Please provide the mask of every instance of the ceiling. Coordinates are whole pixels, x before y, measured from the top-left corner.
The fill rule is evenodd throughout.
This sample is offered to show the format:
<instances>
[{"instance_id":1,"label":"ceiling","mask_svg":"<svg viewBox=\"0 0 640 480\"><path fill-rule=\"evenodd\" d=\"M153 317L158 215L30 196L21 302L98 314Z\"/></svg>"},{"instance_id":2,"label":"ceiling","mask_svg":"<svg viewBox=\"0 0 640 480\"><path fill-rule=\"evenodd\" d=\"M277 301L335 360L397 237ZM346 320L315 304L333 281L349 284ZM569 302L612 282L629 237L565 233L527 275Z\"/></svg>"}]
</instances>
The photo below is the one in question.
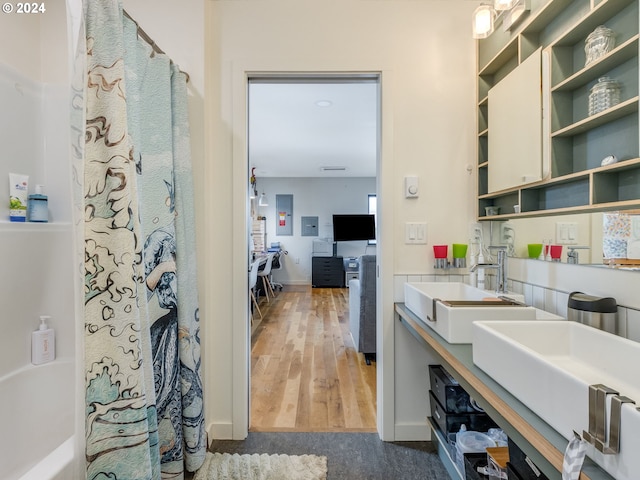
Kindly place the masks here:
<instances>
[{"instance_id":1,"label":"ceiling","mask_svg":"<svg viewBox=\"0 0 640 480\"><path fill-rule=\"evenodd\" d=\"M370 77L344 79L276 79L272 78L252 80L249 85L249 162L257 177L376 177L378 97L378 82Z\"/></svg>"}]
</instances>

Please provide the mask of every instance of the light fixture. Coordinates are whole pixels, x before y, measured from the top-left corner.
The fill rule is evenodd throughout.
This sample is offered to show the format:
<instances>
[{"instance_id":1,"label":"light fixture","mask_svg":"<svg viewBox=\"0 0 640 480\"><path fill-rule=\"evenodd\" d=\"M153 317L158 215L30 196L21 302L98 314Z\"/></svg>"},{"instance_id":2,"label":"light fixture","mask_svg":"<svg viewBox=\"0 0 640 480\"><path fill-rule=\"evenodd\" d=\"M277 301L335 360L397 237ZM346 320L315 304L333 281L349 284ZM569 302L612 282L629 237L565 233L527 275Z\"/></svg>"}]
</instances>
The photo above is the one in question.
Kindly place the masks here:
<instances>
[{"instance_id":1,"label":"light fixture","mask_svg":"<svg viewBox=\"0 0 640 480\"><path fill-rule=\"evenodd\" d=\"M472 31L473 38L478 39L486 38L493 33L495 27L501 23L505 31L512 29L524 16L523 14L530 9L529 0L492 0L491 4L484 3L477 7L473 14L472 23Z\"/></svg>"},{"instance_id":2,"label":"light fixture","mask_svg":"<svg viewBox=\"0 0 640 480\"><path fill-rule=\"evenodd\" d=\"M491 5L481 4L475 10L473 14L472 26L473 38L479 39L486 38L494 31L494 25L495 11Z\"/></svg>"},{"instance_id":3,"label":"light fixture","mask_svg":"<svg viewBox=\"0 0 640 480\"><path fill-rule=\"evenodd\" d=\"M263 192L260 196L259 198L258 205L261 206L268 206L268 204L265 193Z\"/></svg>"},{"instance_id":4,"label":"light fixture","mask_svg":"<svg viewBox=\"0 0 640 480\"><path fill-rule=\"evenodd\" d=\"M497 11L511 10L518 2L518 0L494 0L494 9Z\"/></svg>"},{"instance_id":5,"label":"light fixture","mask_svg":"<svg viewBox=\"0 0 640 480\"><path fill-rule=\"evenodd\" d=\"M322 108L326 108L332 106L333 104L333 102L329 100L319 100L315 102L315 105Z\"/></svg>"}]
</instances>

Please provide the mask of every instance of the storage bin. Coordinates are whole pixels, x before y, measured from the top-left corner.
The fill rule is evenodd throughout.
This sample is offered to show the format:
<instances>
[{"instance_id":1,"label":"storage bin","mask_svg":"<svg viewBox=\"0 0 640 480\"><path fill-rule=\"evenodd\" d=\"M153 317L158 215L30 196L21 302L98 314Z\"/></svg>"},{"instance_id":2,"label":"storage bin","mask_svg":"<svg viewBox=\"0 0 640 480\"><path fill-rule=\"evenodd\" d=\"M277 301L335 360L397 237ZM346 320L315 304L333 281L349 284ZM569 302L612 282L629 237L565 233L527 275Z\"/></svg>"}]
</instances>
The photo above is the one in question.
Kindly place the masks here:
<instances>
[{"instance_id":1,"label":"storage bin","mask_svg":"<svg viewBox=\"0 0 640 480\"><path fill-rule=\"evenodd\" d=\"M512 464L509 461L507 464L507 479L510 480L524 480L513 468Z\"/></svg>"},{"instance_id":2,"label":"storage bin","mask_svg":"<svg viewBox=\"0 0 640 480\"><path fill-rule=\"evenodd\" d=\"M435 422L440 431L446 436L450 433L458 432L463 424L470 430L485 432L492 428L496 428L497 426L486 413L479 412L477 413L448 413L438 401L432 392L430 392L430 406L431 416Z\"/></svg>"},{"instance_id":3,"label":"storage bin","mask_svg":"<svg viewBox=\"0 0 640 480\"><path fill-rule=\"evenodd\" d=\"M429 369L430 385L431 391L441 405L447 413L475 413L484 411L473 402L469 395L449 373L440 365L430 365Z\"/></svg>"},{"instance_id":4,"label":"storage bin","mask_svg":"<svg viewBox=\"0 0 640 480\"><path fill-rule=\"evenodd\" d=\"M478 468L482 468L487 466L487 458L486 454L482 453L464 453L464 472L465 480L489 480L489 476L481 473L478 470Z\"/></svg>"},{"instance_id":5,"label":"storage bin","mask_svg":"<svg viewBox=\"0 0 640 480\"><path fill-rule=\"evenodd\" d=\"M517 480L549 480L516 444L509 437L508 441L509 457L509 463L517 477L513 476Z\"/></svg>"},{"instance_id":6,"label":"storage bin","mask_svg":"<svg viewBox=\"0 0 640 480\"><path fill-rule=\"evenodd\" d=\"M464 456L471 453L478 453L482 454L486 457L486 448L495 447L495 442L490 437L483 433L476 431L461 431L456 436L456 450L455 461L459 469L463 472L465 471Z\"/></svg>"}]
</instances>

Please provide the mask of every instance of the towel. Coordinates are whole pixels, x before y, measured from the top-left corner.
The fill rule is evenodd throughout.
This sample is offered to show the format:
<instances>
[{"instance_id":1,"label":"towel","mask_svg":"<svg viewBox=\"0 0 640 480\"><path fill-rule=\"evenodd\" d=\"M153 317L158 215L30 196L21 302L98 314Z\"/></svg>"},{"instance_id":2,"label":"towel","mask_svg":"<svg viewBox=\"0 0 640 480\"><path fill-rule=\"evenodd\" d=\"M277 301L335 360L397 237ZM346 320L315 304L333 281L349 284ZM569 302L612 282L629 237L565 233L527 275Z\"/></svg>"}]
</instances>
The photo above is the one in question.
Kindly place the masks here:
<instances>
[{"instance_id":1,"label":"towel","mask_svg":"<svg viewBox=\"0 0 640 480\"><path fill-rule=\"evenodd\" d=\"M566 449L564 457L563 465L562 480L578 480L580 475L586 452L587 442L576 435L570 441Z\"/></svg>"}]
</instances>

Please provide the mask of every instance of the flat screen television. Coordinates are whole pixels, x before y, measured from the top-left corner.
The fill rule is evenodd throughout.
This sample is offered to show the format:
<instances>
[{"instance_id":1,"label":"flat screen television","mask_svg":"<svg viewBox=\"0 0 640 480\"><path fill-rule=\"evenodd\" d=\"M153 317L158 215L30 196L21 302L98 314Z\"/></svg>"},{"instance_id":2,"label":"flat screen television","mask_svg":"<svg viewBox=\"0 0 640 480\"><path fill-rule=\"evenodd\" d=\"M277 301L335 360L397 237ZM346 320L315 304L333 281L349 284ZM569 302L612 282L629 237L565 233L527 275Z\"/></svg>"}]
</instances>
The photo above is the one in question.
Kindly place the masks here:
<instances>
[{"instance_id":1,"label":"flat screen television","mask_svg":"<svg viewBox=\"0 0 640 480\"><path fill-rule=\"evenodd\" d=\"M373 214L333 214L333 241L375 240L375 222Z\"/></svg>"}]
</instances>

